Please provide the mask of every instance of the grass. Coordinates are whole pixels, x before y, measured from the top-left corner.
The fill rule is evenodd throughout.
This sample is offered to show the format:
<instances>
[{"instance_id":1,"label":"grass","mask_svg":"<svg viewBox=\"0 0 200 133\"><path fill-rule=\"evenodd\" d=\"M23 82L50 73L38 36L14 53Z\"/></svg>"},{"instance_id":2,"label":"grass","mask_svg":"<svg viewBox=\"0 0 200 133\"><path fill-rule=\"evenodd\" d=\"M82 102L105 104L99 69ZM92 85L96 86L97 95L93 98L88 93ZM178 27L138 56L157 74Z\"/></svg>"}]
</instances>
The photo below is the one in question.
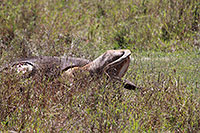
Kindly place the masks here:
<instances>
[{"instance_id":1,"label":"grass","mask_svg":"<svg viewBox=\"0 0 200 133\"><path fill-rule=\"evenodd\" d=\"M66 132L196 132L200 131L200 120L199 116L200 100L200 77L199 73L200 69L199 32L199 2L195 0L188 1L178 0L177 1L165 0L160 1L154 0L117 1L111 0L100 1L92 0L79 1L33 0L26 1L22 0L6 0L1 3L0 18L1 24L0 41L0 63L1 65L19 58L42 55L53 56L72 56L85 58L93 60L104 52L109 49L117 49L126 48L132 51L131 63L128 71L124 78L131 80L138 86L144 89L132 91L124 89L119 83L113 83L106 79L96 79L86 78L88 75L80 75L72 86L68 80L60 78L50 81L43 79L22 79L21 75L11 74L7 72L0 73L0 131L49 132L57 132L61 131Z\"/></svg>"},{"instance_id":2,"label":"grass","mask_svg":"<svg viewBox=\"0 0 200 133\"><path fill-rule=\"evenodd\" d=\"M132 59L134 63L133 68L134 69L136 69L135 75L141 75L141 73L143 78L145 74L146 75L153 75L165 74L169 76L172 76L176 78L182 78L179 80L183 80L183 82L189 86L193 86L194 87L199 80L200 78L198 73L199 71L199 61L200 63L199 57L199 53L197 52L193 53L181 52L170 53L156 52L142 52L144 53L136 54ZM138 72L137 70L138 68Z\"/></svg>"},{"instance_id":3,"label":"grass","mask_svg":"<svg viewBox=\"0 0 200 133\"><path fill-rule=\"evenodd\" d=\"M200 96L199 87L200 85L199 80L200 78L198 73L200 60L198 53L187 54L183 53L174 53L168 54L160 52L150 53L145 52L143 53L137 53L133 56L130 68L125 78L131 80L139 86L141 86L145 89L132 91L124 89L118 84L111 83L105 79L96 80L90 79L86 79L85 76L78 78L74 85L70 86L69 85L68 81L60 79L53 82L39 81L32 81L32 80L24 82L19 80L19 78L2 75L1 92L1 119L1 128L4 131L12 130L19 131L27 131L52 132L62 131L95 132L108 132L112 131L121 132L149 132L156 131L163 132L167 131L190 132L199 131L200 122L199 115L199 108Z\"/></svg>"}]
</instances>

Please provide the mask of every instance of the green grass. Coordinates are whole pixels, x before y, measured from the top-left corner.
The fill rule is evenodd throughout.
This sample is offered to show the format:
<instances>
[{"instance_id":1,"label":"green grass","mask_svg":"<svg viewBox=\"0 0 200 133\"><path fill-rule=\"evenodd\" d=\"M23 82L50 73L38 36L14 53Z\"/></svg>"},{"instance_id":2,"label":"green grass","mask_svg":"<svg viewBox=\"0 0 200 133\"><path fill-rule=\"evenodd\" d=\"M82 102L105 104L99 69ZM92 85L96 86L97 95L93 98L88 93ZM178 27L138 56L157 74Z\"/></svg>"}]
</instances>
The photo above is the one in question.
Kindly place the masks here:
<instances>
[{"instance_id":1,"label":"green grass","mask_svg":"<svg viewBox=\"0 0 200 133\"><path fill-rule=\"evenodd\" d=\"M200 94L199 89L200 85L199 78L199 71L200 57L198 53L178 53L148 52L139 53L135 52L132 56L132 61L128 72L125 77L133 82L144 89L140 90L131 91L122 88L120 84L111 83L105 79L95 80L85 78L85 76L79 78L71 87L67 81L60 79L53 82L37 81L29 81L24 82L19 80L16 76L6 75L1 75L1 121L1 129L4 131L12 130L21 131L32 131L45 132L56 131L101 132L117 131L120 132L149 132L156 131L163 132L167 131L188 132L199 131L199 110Z\"/></svg>"},{"instance_id":2,"label":"green grass","mask_svg":"<svg viewBox=\"0 0 200 133\"><path fill-rule=\"evenodd\" d=\"M194 87L199 80L200 78L199 73L200 65L199 67L200 60L200 56L198 52L191 53L183 52L168 53L158 52L143 52L141 53L134 53L133 57L132 59L134 63L133 66L129 66L134 70L136 70L134 75L142 75L143 78L147 74L150 78L150 75L155 76L155 75L159 77L163 74L174 77L177 81L177 79L182 80L187 86Z\"/></svg>"},{"instance_id":3,"label":"green grass","mask_svg":"<svg viewBox=\"0 0 200 133\"><path fill-rule=\"evenodd\" d=\"M200 131L200 114L199 110L200 106L200 38L199 17L200 3L196 0L187 1L183 0L172 1L168 0L159 1L155 0L148 1L148 0L123 1L107 0L103 1L89 0L82 1L48 0L6 0L1 3L0 18L0 31L0 65L15 60L15 59L41 55L54 56L72 56L85 58L93 60L104 52L109 49L117 49L126 48L132 50L131 63L128 71L124 78L128 79L144 89L132 91L121 88L121 84L110 82L104 78L100 79L89 79L82 75L76 80L75 84L70 85L69 81L60 78L53 81L48 81L41 79L23 79L18 75L7 73L0 73L0 131L51 132L56 132L60 131L67 132L136 132L196 132Z\"/></svg>"}]
</instances>

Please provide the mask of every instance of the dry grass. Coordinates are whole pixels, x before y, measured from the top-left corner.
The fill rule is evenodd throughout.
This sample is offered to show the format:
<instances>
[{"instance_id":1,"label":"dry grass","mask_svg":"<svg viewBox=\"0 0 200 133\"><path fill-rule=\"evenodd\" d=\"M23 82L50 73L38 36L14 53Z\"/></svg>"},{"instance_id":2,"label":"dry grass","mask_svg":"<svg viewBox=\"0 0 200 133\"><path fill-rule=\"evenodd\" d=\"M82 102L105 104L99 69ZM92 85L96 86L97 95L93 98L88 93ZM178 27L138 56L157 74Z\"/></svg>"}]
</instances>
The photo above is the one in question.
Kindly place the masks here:
<instances>
[{"instance_id":1,"label":"dry grass","mask_svg":"<svg viewBox=\"0 0 200 133\"><path fill-rule=\"evenodd\" d=\"M199 75L194 74L192 69L187 75L188 76L193 73L193 77L187 84L184 80L184 73L180 74L176 74L182 71L182 63L186 66L191 64L193 60L185 64L184 61L189 61L181 57L167 64L176 66L177 60L182 59L182 61L176 69L176 71L170 69L165 71L158 67L167 62L166 60L158 62L156 55L155 60L140 64L144 57L142 58L138 57L138 59L132 62L126 78L134 81L139 86L143 86L142 90L129 91L125 89L118 83L111 82L105 78L98 79L90 78L86 75L77 75L78 78L74 80L74 84L71 84L68 80L60 78L50 81L45 80L41 81L28 79L24 81L18 77L20 75L13 75L9 74L1 75L1 85L2 87L0 91L1 105L1 128L4 131L14 130L15 131L23 131L56 132L60 131L95 132L111 132L109 131L124 132L126 131L131 132L158 131L163 132L167 131L186 132L194 132L199 131L200 121L199 116L200 114L199 109L200 105L199 102L200 98L199 87ZM193 69L199 69L194 64ZM192 85L194 81L196 84Z\"/></svg>"},{"instance_id":2,"label":"dry grass","mask_svg":"<svg viewBox=\"0 0 200 133\"><path fill-rule=\"evenodd\" d=\"M42 55L53 56L72 56L86 58L92 60L96 58L106 50L113 49L127 48L131 50L133 59L127 75L125 77L145 89L133 91L123 89L121 84L110 82L106 79L88 79L86 75L79 75L75 83L71 85L69 81L59 78L54 80L40 79L23 79L20 75L5 73L0 73L0 131L49 132L67 131L71 132L169 132L198 132L200 125L200 114L199 69L200 60L199 53L200 40L199 35L200 31L199 24L199 1L195 0L186 1L182 0L173 1L171 0L165 0L159 1L155 0L149 1L144 0L126 1L120 0L116 1L112 0L99 1L93 0L89 1L53 0L7 0L1 2L0 33L0 63L1 65L19 58Z\"/></svg>"}]
</instances>

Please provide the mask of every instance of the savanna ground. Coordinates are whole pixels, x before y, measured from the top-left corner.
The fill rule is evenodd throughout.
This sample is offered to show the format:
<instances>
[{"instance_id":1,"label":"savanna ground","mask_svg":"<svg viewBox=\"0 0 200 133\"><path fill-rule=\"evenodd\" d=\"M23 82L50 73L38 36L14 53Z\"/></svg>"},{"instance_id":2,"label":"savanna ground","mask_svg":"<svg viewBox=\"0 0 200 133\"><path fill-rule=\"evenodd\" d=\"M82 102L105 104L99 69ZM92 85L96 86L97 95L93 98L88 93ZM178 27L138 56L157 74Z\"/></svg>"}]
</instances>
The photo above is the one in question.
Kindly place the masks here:
<instances>
[{"instance_id":1,"label":"savanna ground","mask_svg":"<svg viewBox=\"0 0 200 133\"><path fill-rule=\"evenodd\" d=\"M111 83L104 78L99 80L90 79L86 79L84 75L80 75L75 84L71 85L66 79L59 78L52 81L37 79L21 79L19 75L12 75L8 73L1 73L0 92L0 131L33 132L56 132L60 131L67 132L156 132L196 132L200 131L200 21L200 2L197 0L179 0L175 1L171 0L123 0L106 0L102 1L98 0L77 0L73 1L69 0L1 0L0 21L1 21L0 34L1 39L0 46L0 65L16 60L15 59L41 55L54 56L72 56L85 58L93 60L104 52L109 49L129 49L132 51L130 68L124 78L133 82L138 86L144 88L141 90L127 90L117 83Z\"/></svg>"}]
</instances>

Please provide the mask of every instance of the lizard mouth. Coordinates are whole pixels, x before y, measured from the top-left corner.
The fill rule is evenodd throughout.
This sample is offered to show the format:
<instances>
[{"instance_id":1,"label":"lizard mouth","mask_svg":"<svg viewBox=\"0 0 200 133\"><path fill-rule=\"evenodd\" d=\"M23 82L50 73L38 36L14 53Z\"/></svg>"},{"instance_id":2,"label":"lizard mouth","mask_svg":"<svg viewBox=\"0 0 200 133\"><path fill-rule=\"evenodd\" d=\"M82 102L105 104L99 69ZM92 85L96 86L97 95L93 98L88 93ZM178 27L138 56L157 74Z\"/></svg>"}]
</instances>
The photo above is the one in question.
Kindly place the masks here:
<instances>
[{"instance_id":1,"label":"lizard mouth","mask_svg":"<svg viewBox=\"0 0 200 133\"><path fill-rule=\"evenodd\" d=\"M116 76L120 78L124 76L128 69L130 61L130 57L129 56L125 58L119 62L115 63L116 64L110 63L112 64L111 67L107 67L108 66L110 66L110 64L109 64L105 67L109 68L105 70L107 71L106 72L109 76L113 77L111 76Z\"/></svg>"},{"instance_id":2,"label":"lizard mouth","mask_svg":"<svg viewBox=\"0 0 200 133\"><path fill-rule=\"evenodd\" d=\"M11 70L15 72L24 78L28 78L34 75L35 73L35 68L31 63L25 62L21 62L19 63L13 64Z\"/></svg>"},{"instance_id":3,"label":"lizard mouth","mask_svg":"<svg viewBox=\"0 0 200 133\"><path fill-rule=\"evenodd\" d=\"M11 67L15 68L18 73L23 73L24 74L28 72L32 72L34 68L33 65L30 64L26 62L22 62L20 63L15 64Z\"/></svg>"}]
</instances>

